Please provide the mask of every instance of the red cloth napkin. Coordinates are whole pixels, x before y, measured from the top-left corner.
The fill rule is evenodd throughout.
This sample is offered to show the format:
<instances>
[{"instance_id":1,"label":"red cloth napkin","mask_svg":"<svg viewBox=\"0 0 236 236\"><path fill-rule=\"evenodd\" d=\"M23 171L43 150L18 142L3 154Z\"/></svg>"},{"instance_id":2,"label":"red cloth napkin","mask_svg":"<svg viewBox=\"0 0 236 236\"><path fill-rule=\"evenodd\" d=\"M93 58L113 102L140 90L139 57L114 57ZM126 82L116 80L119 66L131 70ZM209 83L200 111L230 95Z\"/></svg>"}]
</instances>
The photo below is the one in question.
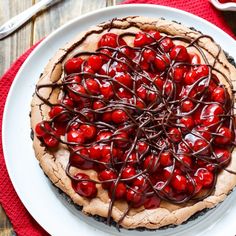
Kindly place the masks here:
<instances>
[{"instance_id":1,"label":"red cloth napkin","mask_svg":"<svg viewBox=\"0 0 236 236\"><path fill-rule=\"evenodd\" d=\"M43 236L49 235L32 217L28 212L21 202L14 189L6 169L2 148L2 144L0 141L0 202L5 210L13 225L15 232L20 236ZM204 18L221 28L226 32L232 36L233 34L229 27L225 24L223 19L218 12L214 10L207 0L188 1L184 0L177 0L173 1L167 0L127 0L122 3L147 3L164 5L173 7L188 11ZM37 45L36 44L26 52L19 58L12 65L8 71L4 74L0 80L0 92L1 96L0 103L0 124L2 124L2 119L4 107L7 95L10 88L11 84L15 77L19 69L25 60ZM0 126L0 139L2 136L2 126Z\"/></svg>"}]
</instances>

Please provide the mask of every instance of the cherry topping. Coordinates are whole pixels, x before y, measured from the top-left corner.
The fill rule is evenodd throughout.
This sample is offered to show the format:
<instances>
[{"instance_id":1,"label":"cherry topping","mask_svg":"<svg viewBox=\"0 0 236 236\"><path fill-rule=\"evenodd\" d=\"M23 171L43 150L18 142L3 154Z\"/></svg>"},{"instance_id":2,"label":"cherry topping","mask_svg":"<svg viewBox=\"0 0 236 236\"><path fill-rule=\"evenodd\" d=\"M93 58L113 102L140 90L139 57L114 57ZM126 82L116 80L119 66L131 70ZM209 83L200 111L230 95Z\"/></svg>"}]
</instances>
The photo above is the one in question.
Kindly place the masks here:
<instances>
[{"instance_id":1,"label":"cherry topping","mask_svg":"<svg viewBox=\"0 0 236 236\"><path fill-rule=\"evenodd\" d=\"M36 135L39 137L42 137L47 134L48 133L46 132L51 130L51 128L48 122L44 121L43 121L39 123L38 123L35 128Z\"/></svg>"},{"instance_id":2,"label":"cherry topping","mask_svg":"<svg viewBox=\"0 0 236 236\"><path fill-rule=\"evenodd\" d=\"M211 172L204 168L199 168L196 172L195 174L199 179L204 187L210 187L213 182L214 178L214 176Z\"/></svg>"},{"instance_id":3,"label":"cherry topping","mask_svg":"<svg viewBox=\"0 0 236 236\"><path fill-rule=\"evenodd\" d=\"M80 130L72 130L68 132L67 135L67 141L70 142L80 144L84 143L84 135L82 131Z\"/></svg>"},{"instance_id":4,"label":"cherry topping","mask_svg":"<svg viewBox=\"0 0 236 236\"><path fill-rule=\"evenodd\" d=\"M88 175L81 173L79 173L74 176L77 180L78 178L78 182L74 182L72 185L75 191L80 195L84 197L90 198L94 198L97 194L97 189L95 183L90 181L90 179Z\"/></svg>"},{"instance_id":5,"label":"cherry topping","mask_svg":"<svg viewBox=\"0 0 236 236\"><path fill-rule=\"evenodd\" d=\"M213 101L218 102L224 104L226 102L227 96L225 89L222 87L219 86L215 88L212 93L211 97Z\"/></svg>"},{"instance_id":6,"label":"cherry topping","mask_svg":"<svg viewBox=\"0 0 236 236\"><path fill-rule=\"evenodd\" d=\"M182 111L185 112L190 112L194 107L194 105L192 101L190 100L186 100L182 102L181 107Z\"/></svg>"},{"instance_id":7,"label":"cherry topping","mask_svg":"<svg viewBox=\"0 0 236 236\"><path fill-rule=\"evenodd\" d=\"M94 71L96 72L100 70L102 66L102 58L100 56L96 55L93 55L89 57L87 61L88 66L90 66L93 70Z\"/></svg>"},{"instance_id":8,"label":"cherry topping","mask_svg":"<svg viewBox=\"0 0 236 236\"><path fill-rule=\"evenodd\" d=\"M88 90L91 94L96 95L100 93L100 87L98 82L94 79L89 78L89 79L86 80L86 85Z\"/></svg>"},{"instance_id":9,"label":"cherry topping","mask_svg":"<svg viewBox=\"0 0 236 236\"><path fill-rule=\"evenodd\" d=\"M142 197L141 191L138 189L128 189L127 192L126 197L127 201L135 204L139 203L141 201Z\"/></svg>"},{"instance_id":10,"label":"cherry topping","mask_svg":"<svg viewBox=\"0 0 236 236\"><path fill-rule=\"evenodd\" d=\"M150 49L145 49L143 52L143 56L144 60L148 63L152 62L155 58L156 55L154 51Z\"/></svg>"},{"instance_id":11,"label":"cherry topping","mask_svg":"<svg viewBox=\"0 0 236 236\"><path fill-rule=\"evenodd\" d=\"M135 171L134 167L128 166L124 168L122 172L121 177L123 179L127 179L131 178L136 175L136 169Z\"/></svg>"},{"instance_id":12,"label":"cherry topping","mask_svg":"<svg viewBox=\"0 0 236 236\"><path fill-rule=\"evenodd\" d=\"M113 33L107 33L103 35L98 43L98 47L102 47L106 46L114 48L118 46L118 43L120 44L120 45L124 45L126 44L124 40L122 39L118 40L120 41L117 43L118 35L117 35Z\"/></svg>"},{"instance_id":13,"label":"cherry topping","mask_svg":"<svg viewBox=\"0 0 236 236\"><path fill-rule=\"evenodd\" d=\"M169 137L171 141L176 142L180 142L181 140L182 135L181 134L180 130L177 128L170 128L168 134Z\"/></svg>"},{"instance_id":14,"label":"cherry topping","mask_svg":"<svg viewBox=\"0 0 236 236\"><path fill-rule=\"evenodd\" d=\"M187 53L186 47L185 47L181 45L176 45L178 46L174 46L171 50L170 53L170 57L172 60L179 61L187 61L189 58L188 51Z\"/></svg>"},{"instance_id":15,"label":"cherry topping","mask_svg":"<svg viewBox=\"0 0 236 236\"><path fill-rule=\"evenodd\" d=\"M120 83L128 87L132 87L132 83L133 83L131 76L128 74L120 74L116 75L114 79Z\"/></svg>"},{"instance_id":16,"label":"cherry topping","mask_svg":"<svg viewBox=\"0 0 236 236\"><path fill-rule=\"evenodd\" d=\"M86 125L84 124L80 126L80 130L82 131L85 138L86 139L90 139L95 137L96 133L96 127L92 125Z\"/></svg>"},{"instance_id":17,"label":"cherry topping","mask_svg":"<svg viewBox=\"0 0 236 236\"><path fill-rule=\"evenodd\" d=\"M134 44L135 47L139 47L149 44L153 42L153 39L147 34L143 32L140 32L135 35Z\"/></svg>"},{"instance_id":18,"label":"cherry topping","mask_svg":"<svg viewBox=\"0 0 236 236\"><path fill-rule=\"evenodd\" d=\"M230 144L230 143L232 139L232 133L230 129L226 127L221 127L217 133L215 138L214 141L217 144L225 145L226 144Z\"/></svg>"},{"instance_id":19,"label":"cherry topping","mask_svg":"<svg viewBox=\"0 0 236 236\"><path fill-rule=\"evenodd\" d=\"M169 166L173 164L172 157L171 153L169 152L163 152L162 154L161 152L160 159L160 164L163 166Z\"/></svg>"},{"instance_id":20,"label":"cherry topping","mask_svg":"<svg viewBox=\"0 0 236 236\"><path fill-rule=\"evenodd\" d=\"M160 198L155 195L151 197L149 197L145 200L144 207L147 209L155 209L159 207L160 206L160 202L161 202Z\"/></svg>"},{"instance_id":21,"label":"cherry topping","mask_svg":"<svg viewBox=\"0 0 236 236\"><path fill-rule=\"evenodd\" d=\"M152 155L147 156L144 161L143 163L143 167L145 171L146 170L151 173L156 171L159 165L158 157L152 154Z\"/></svg>"},{"instance_id":22,"label":"cherry topping","mask_svg":"<svg viewBox=\"0 0 236 236\"><path fill-rule=\"evenodd\" d=\"M79 57L75 58L72 58L67 60L65 64L65 70L67 74L70 74L80 72L82 63L83 63L83 59Z\"/></svg>"},{"instance_id":23,"label":"cherry topping","mask_svg":"<svg viewBox=\"0 0 236 236\"><path fill-rule=\"evenodd\" d=\"M215 150L215 154L217 158L217 162L224 165L225 165L226 163L227 165L230 160L230 154L229 150L225 149L216 148Z\"/></svg>"},{"instance_id":24,"label":"cherry topping","mask_svg":"<svg viewBox=\"0 0 236 236\"><path fill-rule=\"evenodd\" d=\"M162 41L161 39L160 45L164 52L169 52L171 49L172 48L174 47L174 43L173 42L169 37L165 37Z\"/></svg>"},{"instance_id":25,"label":"cherry topping","mask_svg":"<svg viewBox=\"0 0 236 236\"><path fill-rule=\"evenodd\" d=\"M105 181L114 179L114 181L116 180L117 176L117 175L113 170L109 169L107 169L103 170L103 171L99 173L98 178L101 181ZM113 182L111 181L107 182L102 183L103 188L108 189L110 188Z\"/></svg>"},{"instance_id":26,"label":"cherry topping","mask_svg":"<svg viewBox=\"0 0 236 236\"><path fill-rule=\"evenodd\" d=\"M187 186L187 180L185 176L177 174L178 175L174 175L171 181L171 184L173 188L179 191L185 191Z\"/></svg>"},{"instance_id":27,"label":"cherry topping","mask_svg":"<svg viewBox=\"0 0 236 236\"><path fill-rule=\"evenodd\" d=\"M53 148L58 146L59 142L59 140L58 140L53 136L49 134L47 134L43 136L43 139L46 146Z\"/></svg>"},{"instance_id":28,"label":"cherry topping","mask_svg":"<svg viewBox=\"0 0 236 236\"><path fill-rule=\"evenodd\" d=\"M126 193L126 186L123 182L119 182L116 187L115 189L115 185L113 182L110 188L110 197L111 195L111 194L114 190L115 192L115 199L121 199L125 197Z\"/></svg>"}]
</instances>

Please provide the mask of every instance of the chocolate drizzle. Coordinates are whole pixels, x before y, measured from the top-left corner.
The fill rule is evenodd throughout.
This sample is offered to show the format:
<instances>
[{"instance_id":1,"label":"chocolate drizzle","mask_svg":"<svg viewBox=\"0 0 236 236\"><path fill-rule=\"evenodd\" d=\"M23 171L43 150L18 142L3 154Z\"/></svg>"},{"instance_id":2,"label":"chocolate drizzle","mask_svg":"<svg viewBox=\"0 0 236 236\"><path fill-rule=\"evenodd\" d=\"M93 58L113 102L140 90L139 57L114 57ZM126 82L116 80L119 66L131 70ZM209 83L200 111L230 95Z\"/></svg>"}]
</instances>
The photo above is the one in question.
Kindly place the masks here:
<instances>
[{"instance_id":1,"label":"chocolate drizzle","mask_svg":"<svg viewBox=\"0 0 236 236\"><path fill-rule=\"evenodd\" d=\"M236 174L226 168L229 162L219 163L218 158L214 150L214 139L217 135L217 131L225 124L234 132L233 97L225 102L224 114L219 116L216 130L210 133L212 137L209 141L199 132L194 129L188 129L176 121L182 117L193 115L201 107L217 103L209 100L207 96L210 83L218 83L215 73L220 73L230 87L228 91L234 90L231 81L220 71L215 66L222 48L218 47L218 51L213 64L210 64L204 51L199 45L199 41L204 38L214 41L210 36L202 35L193 40L189 37L171 36L163 36L157 40L149 34L153 42L145 46L139 47L133 47L120 43L127 36L134 37L135 33L125 33L118 35L116 42L118 46L114 48L106 46L98 48L95 52L81 52L73 56L86 58L91 55L99 55L106 59L106 65L102 73L95 73L85 72L86 60L82 64L81 72L64 76L59 82L44 84L36 86L36 94L44 103L51 107L58 106L63 107L63 111L59 115L48 121L52 127L63 116L66 133L73 124L87 124L96 126L99 132L111 130L112 134L108 137L98 141L94 140L80 144L68 142L65 137L59 137L52 132L43 127L44 131L51 135L63 144L67 145L71 156L78 155L90 164L92 170L96 167L110 169L117 173L117 178L104 181L90 179L89 181L99 184L112 183L114 187L110 194L111 199L106 223L110 224L117 186L121 182L127 184L127 188L132 190L138 194L141 194L128 183L140 176L142 176L149 187L142 193L143 198L156 195L160 199L177 204L185 203L189 201L199 201L210 195L214 190L218 173L223 169L231 173ZM209 70L209 75L198 79L195 83L189 86L185 96L179 96L178 85L174 80L173 75L174 69L181 66L188 68L197 67L202 64L193 64L186 62L171 61L168 53L164 51L161 43L166 37L187 43L187 48L194 47L202 57ZM194 179L195 168L186 164L183 160L179 158L182 153L191 157L194 162L202 161L213 165L214 180L210 187L205 189L203 195L196 194L196 183ZM175 194L169 193L165 190L172 180L176 166L181 166L182 171L189 182L193 187L193 191ZM77 103L77 107L70 107L60 102L53 104L39 92L42 88L61 89L62 100L71 93L82 98ZM142 56L145 49L149 49L156 53L158 57L167 56L166 70L158 73L151 65L148 71L142 68ZM165 151L170 152L173 157L173 163L168 168L170 174L167 180L159 180L154 184L150 169L160 170L160 156ZM94 160L81 151L95 145L110 145L110 157L109 161ZM105 82L112 86L113 97L107 99L99 93L95 95L90 92L86 84L86 78L94 78L102 86ZM127 72L132 78L132 84L131 88L117 81L115 77L110 75L114 65L119 63L123 67L127 68ZM123 126L101 120L104 113L111 112L118 109L124 111L129 118ZM172 141L172 137L168 131L172 126L181 130L181 142L190 152L186 154L179 144ZM194 139L200 138L207 142L207 146L197 151L186 140L187 133ZM136 165L137 175L125 179L121 177L123 169L130 164ZM136 95L138 82L154 97L148 101ZM191 100L196 105L190 112L182 112L180 108L182 102L187 99ZM72 181L85 181L72 175L70 169L74 167L81 168L70 159L66 172ZM148 149L143 154L137 153L137 141L142 141L148 145ZM144 170L143 163L147 155L154 155L158 158ZM126 158L123 160L113 155L114 149L120 145ZM79 82L74 81L74 76L81 76L81 85L85 88L85 93L80 93L75 89ZM100 101L105 105L98 109L93 109L91 104L95 101ZM117 223L119 225L134 205L130 204L127 210ZM164 84L161 90L155 83L156 78L161 78ZM129 98L124 98L117 92L117 88L125 91ZM195 90L200 87L193 98L190 93ZM165 92L170 83L172 89L169 93ZM135 56L133 58L126 54L125 49ZM234 147L234 142L227 146L232 151ZM136 153L135 160L130 160L132 153ZM123 132L127 132L129 136L119 137ZM206 149L210 150L209 154L203 154ZM110 54L103 53L105 48ZM201 117L205 119L210 117Z\"/></svg>"}]
</instances>

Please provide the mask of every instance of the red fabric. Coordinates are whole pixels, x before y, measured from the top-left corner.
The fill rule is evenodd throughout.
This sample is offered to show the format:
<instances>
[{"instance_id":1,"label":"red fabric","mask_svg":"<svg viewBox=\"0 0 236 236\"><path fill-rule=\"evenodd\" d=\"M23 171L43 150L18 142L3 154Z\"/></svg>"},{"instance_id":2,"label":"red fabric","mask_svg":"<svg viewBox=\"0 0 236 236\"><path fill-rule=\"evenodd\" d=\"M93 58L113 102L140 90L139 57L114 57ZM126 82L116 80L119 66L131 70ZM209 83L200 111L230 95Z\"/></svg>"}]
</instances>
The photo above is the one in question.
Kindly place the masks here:
<instances>
[{"instance_id":1,"label":"red fabric","mask_svg":"<svg viewBox=\"0 0 236 236\"><path fill-rule=\"evenodd\" d=\"M236 34L235 36L232 31L225 21L221 13L218 11L211 5L210 0L190 0L192 1L184 0L126 0L121 3L126 4L137 3L141 4L142 3L155 4L167 6L180 9L194 14L203 18L214 24L220 28L233 37L236 38ZM195 27L197 30L197 26L192 26Z\"/></svg>"},{"instance_id":2,"label":"red fabric","mask_svg":"<svg viewBox=\"0 0 236 236\"><path fill-rule=\"evenodd\" d=\"M0 141L0 202L5 210L13 225L15 231L18 235L27 236L43 236L48 234L32 217L28 212L21 202L14 189L6 169L2 148L2 144ZM127 0L122 3L150 3L155 4L166 5L188 11L206 19L213 23L224 30L226 32L233 36L233 34L229 27L225 24L223 19L218 12L213 9L213 8L207 0L199 0L195 1L177 0L173 1L167 0ZM1 96L0 103L0 124L2 124L2 119L4 107L7 95L10 88L11 84L15 77L18 71L22 64L32 51L37 45L35 45L31 48L13 63L9 70L4 74L0 80L0 92ZM2 130L0 126L0 138L2 137Z\"/></svg>"},{"instance_id":3,"label":"red fabric","mask_svg":"<svg viewBox=\"0 0 236 236\"><path fill-rule=\"evenodd\" d=\"M4 159L2 147L2 142L0 142L0 198L0 202L10 220L17 235L22 236L44 236L49 235L33 218L29 213L21 202L13 187L7 171ZM4 107L7 95L11 85L18 71L23 63L29 55L37 45L37 44L31 48L27 51L15 61L10 68L0 79L0 92L1 96L0 101L0 140L2 140L2 120Z\"/></svg>"}]
</instances>

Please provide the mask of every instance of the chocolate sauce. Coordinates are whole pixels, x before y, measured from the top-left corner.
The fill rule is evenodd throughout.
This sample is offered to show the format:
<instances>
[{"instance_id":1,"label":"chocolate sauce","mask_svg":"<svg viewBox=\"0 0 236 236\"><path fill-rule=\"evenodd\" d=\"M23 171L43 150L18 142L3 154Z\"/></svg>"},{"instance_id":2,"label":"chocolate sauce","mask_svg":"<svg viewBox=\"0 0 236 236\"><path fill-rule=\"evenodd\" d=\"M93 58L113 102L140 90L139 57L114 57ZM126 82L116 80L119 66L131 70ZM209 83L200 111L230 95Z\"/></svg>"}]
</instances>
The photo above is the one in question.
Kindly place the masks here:
<instances>
[{"instance_id":1,"label":"chocolate sauce","mask_svg":"<svg viewBox=\"0 0 236 236\"><path fill-rule=\"evenodd\" d=\"M76 143L71 143L54 135L52 132L45 129L45 131L52 135L62 143L67 145L71 155L78 155L88 162L114 170L117 174L117 178L104 181L88 180L98 184L114 183L114 187L111 193L111 199L108 212L107 223L110 224L111 220L112 211L115 201L115 191L119 182L127 183L139 176L143 176L149 184L148 190L143 193L143 197L156 195L161 199L172 203L179 204L185 203L189 201L198 201L204 199L213 192L218 173L223 169L231 173L235 174L232 170L228 170L224 164L216 162L217 157L214 151L214 147L213 138L209 141L199 133L193 130L186 129L186 132L197 138L201 138L207 142L208 146L200 151L210 148L212 155L203 155L198 151L194 151L185 138L185 134L181 134L181 141L190 151L191 158L194 160L200 160L214 165L214 183L207 189L205 194L199 197L196 194L196 185L192 175L195 171L194 167L187 166L179 157L180 151L178 148L178 143L173 143L167 129L171 127L183 128L176 122L179 118L194 114L199 107L212 104L218 104L207 99L207 90L211 81L215 82L214 73L220 73L225 79L230 86L231 92L233 88L231 81L221 72L215 68L221 49L219 46L213 65L210 64L203 50L199 45L199 41L203 38L207 38L212 41L214 40L210 36L202 35L193 40L189 37L169 36L173 41L178 40L188 43L188 47L194 47L201 55L210 72L207 77L202 77L190 86L187 94L181 98L178 96L177 85L174 81L172 73L177 66L185 66L189 68L201 65L197 64L193 65L189 63L172 61L170 65L165 68L167 69L157 75L165 78L164 87L167 87L167 81L171 82L173 88L167 96L165 90L161 90L155 85L154 80L146 70L143 70L140 64L144 49L150 49L159 55L166 55L170 61L169 54L164 52L159 43L168 36L163 36L158 40L153 39L153 43L142 47L134 47L119 44L120 40L126 36L135 36L135 33L122 33L117 38L118 48L104 47L99 48L94 52L90 52L84 51L76 54L74 57L96 55L106 56L108 61L106 65L106 70L104 75L85 72L76 73L64 76L59 82L55 83L39 85L36 86L36 94L47 106L62 106L65 111L49 121L52 126L61 115L67 115L66 126L67 132L71 124L75 123L80 124L88 124L95 125L99 131L111 130L113 133L110 138L97 141L86 142L78 148ZM152 176L147 169L143 169L142 165L143 161L148 154L152 154L157 155L157 161L153 166L158 169L160 156L163 151L169 151L173 156L173 163L170 167L171 173L168 179L163 183L161 187L153 183ZM61 103L52 104L48 99L43 97L40 93L41 88L51 88L52 90L60 88L64 96L71 92L82 97L89 105L82 108L71 108ZM185 192L182 196L169 194L163 189L170 184L176 165L181 165L186 178L192 183L194 190L192 193ZM137 174L129 179L121 179L122 170L129 164L129 157L136 149L137 141L142 141L148 144L148 149L142 154L138 156L135 164L137 168ZM90 147L96 144L105 145L110 145L110 151L111 159L108 163L97 160L92 160L88 156L81 153L81 149ZM114 95L112 99L106 99L101 95L92 95L86 86L85 82L88 77L93 78L101 85L105 82L109 82L112 86ZM132 89L122 84L108 74L114 63L121 63L127 66L128 72L132 77L133 83ZM102 114L115 110L120 109L124 111L129 118L123 128L110 122L100 121ZM235 128L233 112L233 97L227 101L224 115L221 116L217 125L216 133L222 126L225 122L229 122L229 127L233 132ZM148 91L155 93L155 99L149 102L137 97L135 93L137 82L141 77L148 82L142 84ZM113 148L117 145L117 141L126 143L126 158L122 161L113 156ZM196 105L190 112L182 112L179 108L181 103L187 97ZM85 89L86 93L78 93L72 87L78 83L73 81L75 74L83 78L81 83ZM116 87L124 88L130 95L132 99L124 99L119 96ZM66 169L67 175L74 181L86 181L82 179L79 180L70 173L70 168L74 166L80 168L70 161ZM106 105L99 109L95 110L91 108L90 103L97 100L101 101ZM132 128L132 132L128 138L117 138L117 135ZM190 93L202 82L204 88L191 98ZM122 51L124 48L135 52L135 60L129 57ZM117 223L119 225L133 206L130 203L129 207ZM106 49L113 53L111 56L100 51ZM136 105L137 100L141 101L145 107L140 107ZM113 20L107 29L110 30L113 26ZM233 143L228 147L233 151L234 145ZM88 112L92 114L93 118L87 116ZM86 66L84 61L81 71ZM128 184L126 188L131 188ZM85 36L81 42L88 36ZM212 133L212 137L216 134Z\"/></svg>"}]
</instances>

